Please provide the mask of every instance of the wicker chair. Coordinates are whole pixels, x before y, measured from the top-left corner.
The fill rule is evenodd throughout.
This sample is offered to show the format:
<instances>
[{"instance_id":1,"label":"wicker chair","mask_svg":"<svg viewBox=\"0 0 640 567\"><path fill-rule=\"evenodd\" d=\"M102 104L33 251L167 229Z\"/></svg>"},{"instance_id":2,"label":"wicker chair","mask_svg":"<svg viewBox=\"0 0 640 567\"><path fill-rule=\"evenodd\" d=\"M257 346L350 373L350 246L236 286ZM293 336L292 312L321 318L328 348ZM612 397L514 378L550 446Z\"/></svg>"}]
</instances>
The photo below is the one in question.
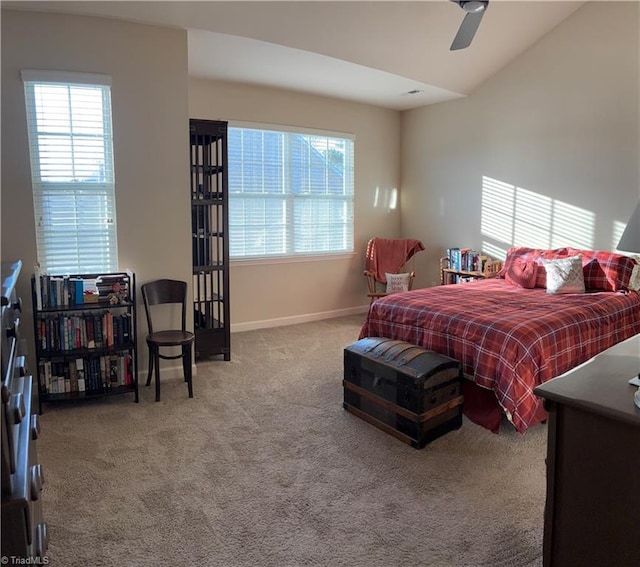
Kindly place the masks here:
<instances>
[{"instance_id":1,"label":"wicker chair","mask_svg":"<svg viewBox=\"0 0 640 567\"><path fill-rule=\"evenodd\" d=\"M367 295L372 303L377 298L388 295L386 274L406 274L407 290L412 290L415 274L415 254L425 249L420 240L410 239L394 239L372 238L367 245L364 274L367 282L368 290Z\"/></svg>"}]
</instances>

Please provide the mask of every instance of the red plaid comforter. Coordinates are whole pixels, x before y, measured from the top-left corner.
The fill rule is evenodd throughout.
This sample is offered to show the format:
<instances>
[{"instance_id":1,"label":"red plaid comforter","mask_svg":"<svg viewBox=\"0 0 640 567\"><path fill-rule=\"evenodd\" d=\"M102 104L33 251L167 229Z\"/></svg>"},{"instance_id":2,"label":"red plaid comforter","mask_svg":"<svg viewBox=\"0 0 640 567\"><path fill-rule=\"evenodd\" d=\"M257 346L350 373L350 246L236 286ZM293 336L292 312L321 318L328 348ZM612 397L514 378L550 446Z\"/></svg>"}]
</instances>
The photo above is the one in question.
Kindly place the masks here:
<instances>
[{"instance_id":1,"label":"red plaid comforter","mask_svg":"<svg viewBox=\"0 0 640 567\"><path fill-rule=\"evenodd\" d=\"M532 424L542 402L532 391L536 386L565 372L619 342L640 332L640 292L603 292L555 295L546 293L545 289L524 289L510 285L500 278L455 285L448 285L393 294L373 301L359 337L386 337L409 342L454 358L462 363L464 372L480 386L492 389L510 421L522 433Z\"/></svg>"}]
</instances>

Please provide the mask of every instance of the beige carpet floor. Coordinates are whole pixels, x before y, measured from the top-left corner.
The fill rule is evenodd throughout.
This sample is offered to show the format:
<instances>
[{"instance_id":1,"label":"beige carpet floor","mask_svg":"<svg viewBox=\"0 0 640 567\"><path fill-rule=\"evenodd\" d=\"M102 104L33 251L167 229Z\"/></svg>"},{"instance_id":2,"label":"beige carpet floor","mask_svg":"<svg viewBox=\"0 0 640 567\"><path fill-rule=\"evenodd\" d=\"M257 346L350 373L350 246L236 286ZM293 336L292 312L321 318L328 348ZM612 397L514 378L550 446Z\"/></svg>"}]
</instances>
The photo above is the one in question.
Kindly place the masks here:
<instances>
[{"instance_id":1,"label":"beige carpet floor","mask_svg":"<svg viewBox=\"0 0 640 567\"><path fill-rule=\"evenodd\" d=\"M46 405L41 419L42 433L38 447L46 479L43 499L50 532L50 564L58 567L195 566L235 567L360 566L364 567L425 566L497 566L532 567L541 565L545 479L546 426L538 426L522 436L506 425L498 436L465 420L463 426L417 451L342 409L342 348L356 340L362 317L350 317L232 335L232 361L214 360L199 364L192 400L187 398L186 384L178 378L162 381L162 402L154 403L153 388L141 387L141 402L134 405L131 395L91 401L82 404Z\"/></svg>"}]
</instances>

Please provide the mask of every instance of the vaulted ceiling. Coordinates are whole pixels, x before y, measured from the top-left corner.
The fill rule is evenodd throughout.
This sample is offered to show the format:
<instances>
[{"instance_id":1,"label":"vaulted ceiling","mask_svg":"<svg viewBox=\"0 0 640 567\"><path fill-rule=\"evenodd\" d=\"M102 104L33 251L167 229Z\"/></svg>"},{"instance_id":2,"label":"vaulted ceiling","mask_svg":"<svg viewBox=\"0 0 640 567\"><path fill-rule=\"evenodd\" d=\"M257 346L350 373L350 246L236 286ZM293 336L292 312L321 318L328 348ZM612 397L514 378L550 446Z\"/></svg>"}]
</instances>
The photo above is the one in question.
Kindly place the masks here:
<instances>
[{"instance_id":1,"label":"vaulted ceiling","mask_svg":"<svg viewBox=\"0 0 640 567\"><path fill-rule=\"evenodd\" d=\"M194 77L204 77L283 88L358 101L401 110L466 96L491 76L516 58L586 2L579 1L550 1L491 0L471 46L461 51L450 51L449 47L465 14L456 3L448 0L414 1L306 1L285 2L236 0L223 2L146 1L3 2L2 8L101 16L150 24L172 26L188 30L189 74Z\"/></svg>"}]
</instances>

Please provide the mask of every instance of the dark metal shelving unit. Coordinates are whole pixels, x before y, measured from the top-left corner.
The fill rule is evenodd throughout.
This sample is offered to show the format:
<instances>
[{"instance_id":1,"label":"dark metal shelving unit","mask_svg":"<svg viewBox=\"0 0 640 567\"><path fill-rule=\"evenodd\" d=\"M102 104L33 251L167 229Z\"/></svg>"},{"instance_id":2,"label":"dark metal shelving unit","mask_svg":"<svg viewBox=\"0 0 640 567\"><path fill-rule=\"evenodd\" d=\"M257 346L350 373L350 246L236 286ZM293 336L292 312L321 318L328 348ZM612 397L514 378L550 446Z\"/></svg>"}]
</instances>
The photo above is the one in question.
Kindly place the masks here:
<instances>
[{"instance_id":1,"label":"dark metal shelving unit","mask_svg":"<svg viewBox=\"0 0 640 567\"><path fill-rule=\"evenodd\" d=\"M195 344L196 358L204 358L222 354L225 360L230 360L229 270L228 214L227 144L227 122L195 119L190 119L190 155L192 234L194 324L196 339Z\"/></svg>"},{"instance_id":2,"label":"dark metal shelving unit","mask_svg":"<svg viewBox=\"0 0 640 567\"><path fill-rule=\"evenodd\" d=\"M101 274L78 274L63 276L32 276L31 281L33 308L33 318L39 401L38 413L42 413L42 403L93 398L134 392L134 402L139 402L137 362L137 327L135 274L129 271ZM103 289L95 302L76 301L70 294L73 284L80 282L80 294L86 282L97 282L98 290ZM63 378L70 388L63 391L56 391L46 371L47 363L58 365L56 380ZM111 287L116 282L124 291L124 296L114 303L109 300ZM102 317L111 312L113 322L107 328ZM124 317L128 319L125 332L124 322L116 323L117 317ZM100 365L115 357L114 367ZM111 373L118 378L114 383L110 381ZM74 365L82 359L82 368ZM80 377L85 385L80 387ZM130 382L122 383L127 378Z\"/></svg>"}]
</instances>

